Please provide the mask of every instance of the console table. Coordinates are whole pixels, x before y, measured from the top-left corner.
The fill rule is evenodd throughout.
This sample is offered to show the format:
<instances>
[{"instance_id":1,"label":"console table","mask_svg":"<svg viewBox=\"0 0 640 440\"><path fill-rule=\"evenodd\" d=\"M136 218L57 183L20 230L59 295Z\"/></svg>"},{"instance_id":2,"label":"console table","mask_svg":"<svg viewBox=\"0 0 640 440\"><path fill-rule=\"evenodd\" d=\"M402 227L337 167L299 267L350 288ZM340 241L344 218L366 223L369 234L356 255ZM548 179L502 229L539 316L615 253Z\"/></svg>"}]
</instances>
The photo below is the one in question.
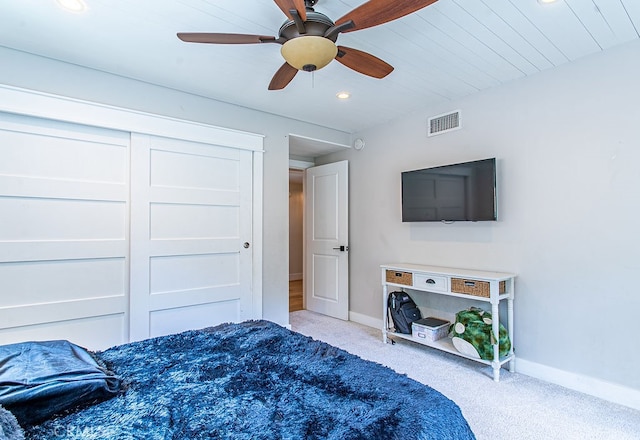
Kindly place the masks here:
<instances>
[{"instance_id":1,"label":"console table","mask_svg":"<svg viewBox=\"0 0 640 440\"><path fill-rule=\"evenodd\" d=\"M383 342L387 342L388 335L408 340L470 359L491 366L493 370L493 379L498 383L501 366L508 362L510 371L515 372L513 320L514 280L516 275L509 273L482 271L402 263L395 263L381 265L383 293L383 323L382 334ZM491 304L493 335L499 335L499 306L501 301L507 300L507 321L506 326L511 342L511 351L505 356L500 358L498 343L493 344L494 356L493 360L485 360L469 356L459 352L453 345L451 338L447 337L434 341L415 338L410 334L395 333L389 330L387 302L390 287L391 289L405 288L418 292L426 292L453 297L468 299Z\"/></svg>"}]
</instances>

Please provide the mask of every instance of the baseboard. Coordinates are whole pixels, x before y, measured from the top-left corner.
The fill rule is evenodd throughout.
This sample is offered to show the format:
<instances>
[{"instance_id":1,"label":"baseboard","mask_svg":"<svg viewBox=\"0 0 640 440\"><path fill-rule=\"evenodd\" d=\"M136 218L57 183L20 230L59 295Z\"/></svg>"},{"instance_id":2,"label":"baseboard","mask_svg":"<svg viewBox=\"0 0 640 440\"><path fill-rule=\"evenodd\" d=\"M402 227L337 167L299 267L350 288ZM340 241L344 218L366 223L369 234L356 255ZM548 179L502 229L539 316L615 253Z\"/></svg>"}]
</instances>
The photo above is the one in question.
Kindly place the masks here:
<instances>
[{"instance_id":1,"label":"baseboard","mask_svg":"<svg viewBox=\"0 0 640 440\"><path fill-rule=\"evenodd\" d=\"M372 318L370 316L349 311L349 320L354 322L374 328L378 329L382 329L383 324L381 319Z\"/></svg>"},{"instance_id":2,"label":"baseboard","mask_svg":"<svg viewBox=\"0 0 640 440\"><path fill-rule=\"evenodd\" d=\"M295 273L293 274L289 274L289 281L303 280L303 274L301 273Z\"/></svg>"},{"instance_id":3,"label":"baseboard","mask_svg":"<svg viewBox=\"0 0 640 440\"><path fill-rule=\"evenodd\" d=\"M516 372L529 376L576 391L618 404L638 410L640 410L640 390L638 390L590 377L558 369L516 357ZM349 312L349 320L364 325L381 330L383 324L381 319L373 318L369 316L353 312Z\"/></svg>"},{"instance_id":4,"label":"baseboard","mask_svg":"<svg viewBox=\"0 0 640 440\"><path fill-rule=\"evenodd\" d=\"M520 358L516 358L516 372L562 386L566 388L596 397L615 403L635 409L640 410L640 390L630 388L582 375L558 369L533 362Z\"/></svg>"}]
</instances>

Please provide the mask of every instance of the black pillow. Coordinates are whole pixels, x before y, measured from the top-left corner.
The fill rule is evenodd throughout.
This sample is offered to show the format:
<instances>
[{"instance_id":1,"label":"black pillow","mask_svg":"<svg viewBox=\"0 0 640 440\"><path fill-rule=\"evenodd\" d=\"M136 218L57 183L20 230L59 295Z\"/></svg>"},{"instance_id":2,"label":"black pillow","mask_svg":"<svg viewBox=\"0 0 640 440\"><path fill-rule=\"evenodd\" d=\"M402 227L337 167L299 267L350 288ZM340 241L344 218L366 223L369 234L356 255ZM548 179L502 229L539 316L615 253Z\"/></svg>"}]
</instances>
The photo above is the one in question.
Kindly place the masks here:
<instances>
[{"instance_id":1,"label":"black pillow","mask_svg":"<svg viewBox=\"0 0 640 440\"><path fill-rule=\"evenodd\" d=\"M103 366L99 365L87 350L67 341L27 342L0 346L0 405L11 411L18 421L24 427L41 422L55 414L85 404L95 403L117 395L122 382Z\"/></svg>"}]
</instances>

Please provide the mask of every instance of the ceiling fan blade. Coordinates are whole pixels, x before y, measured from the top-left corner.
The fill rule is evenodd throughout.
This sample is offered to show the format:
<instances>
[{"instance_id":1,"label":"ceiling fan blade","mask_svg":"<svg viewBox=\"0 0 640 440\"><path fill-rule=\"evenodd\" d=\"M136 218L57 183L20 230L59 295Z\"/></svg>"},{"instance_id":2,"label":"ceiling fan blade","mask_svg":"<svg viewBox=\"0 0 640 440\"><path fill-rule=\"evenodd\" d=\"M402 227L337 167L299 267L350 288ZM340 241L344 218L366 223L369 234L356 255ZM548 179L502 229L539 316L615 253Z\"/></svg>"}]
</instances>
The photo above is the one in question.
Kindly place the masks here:
<instances>
[{"instance_id":1,"label":"ceiling fan blade","mask_svg":"<svg viewBox=\"0 0 640 440\"><path fill-rule=\"evenodd\" d=\"M249 44L269 42L275 42L276 38L272 36L267 36L244 34L222 33L178 33L177 35L179 39L186 42L219 44Z\"/></svg>"},{"instance_id":2,"label":"ceiling fan blade","mask_svg":"<svg viewBox=\"0 0 640 440\"><path fill-rule=\"evenodd\" d=\"M282 11L289 19L293 20L294 18L290 12L291 9L295 9L301 17L303 22L307 20L306 13L305 0L274 0L275 2Z\"/></svg>"},{"instance_id":3,"label":"ceiling fan blade","mask_svg":"<svg viewBox=\"0 0 640 440\"><path fill-rule=\"evenodd\" d=\"M272 79L269 85L268 90L280 90L286 87L293 79L299 70L291 66L285 62L276 73Z\"/></svg>"},{"instance_id":4,"label":"ceiling fan blade","mask_svg":"<svg viewBox=\"0 0 640 440\"><path fill-rule=\"evenodd\" d=\"M342 46L338 46L338 54L335 58L337 61L349 68L365 75L377 78L383 78L389 74L395 69L392 66L380 59L368 53L355 49Z\"/></svg>"},{"instance_id":5,"label":"ceiling fan blade","mask_svg":"<svg viewBox=\"0 0 640 440\"><path fill-rule=\"evenodd\" d=\"M335 22L336 26L342 24L350 20L354 21L355 26L342 32L350 32L376 26L402 17L419 10L436 2L438 0L370 0L356 8Z\"/></svg>"}]
</instances>

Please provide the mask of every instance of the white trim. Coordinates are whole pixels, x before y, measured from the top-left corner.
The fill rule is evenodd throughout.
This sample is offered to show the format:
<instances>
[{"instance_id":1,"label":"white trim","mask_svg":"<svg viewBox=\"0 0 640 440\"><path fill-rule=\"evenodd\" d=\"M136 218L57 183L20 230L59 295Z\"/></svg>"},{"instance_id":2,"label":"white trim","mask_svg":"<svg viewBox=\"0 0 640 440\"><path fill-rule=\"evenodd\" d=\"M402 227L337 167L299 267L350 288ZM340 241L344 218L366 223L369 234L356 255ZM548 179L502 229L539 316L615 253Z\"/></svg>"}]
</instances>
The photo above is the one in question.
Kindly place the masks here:
<instances>
[{"instance_id":1,"label":"white trim","mask_svg":"<svg viewBox=\"0 0 640 440\"><path fill-rule=\"evenodd\" d=\"M638 390L586 376L558 369L540 364L516 357L516 372L523 374L552 383L586 394L635 409L640 410L640 390Z\"/></svg>"},{"instance_id":2,"label":"white trim","mask_svg":"<svg viewBox=\"0 0 640 440\"><path fill-rule=\"evenodd\" d=\"M200 123L96 103L9 86L0 84L0 111L91 126L186 140L211 144L213 138L216 145L263 152L263 135L254 134Z\"/></svg>"},{"instance_id":3,"label":"white trim","mask_svg":"<svg viewBox=\"0 0 640 440\"><path fill-rule=\"evenodd\" d=\"M289 167L290 169L299 170L304 170L308 168L316 166L314 162L289 159Z\"/></svg>"},{"instance_id":4,"label":"white trim","mask_svg":"<svg viewBox=\"0 0 640 440\"><path fill-rule=\"evenodd\" d=\"M254 151L253 156L253 229L252 233L253 265L253 283L252 290L254 319L263 319L263 239L264 235L263 228L263 193L264 171L264 156L262 151Z\"/></svg>"},{"instance_id":5,"label":"white trim","mask_svg":"<svg viewBox=\"0 0 640 440\"><path fill-rule=\"evenodd\" d=\"M323 144L330 146L343 148L346 150L351 149L351 146L345 144L314 138L293 133L289 134L290 139L291 138L296 138L303 141L317 142Z\"/></svg>"},{"instance_id":6,"label":"white trim","mask_svg":"<svg viewBox=\"0 0 640 440\"><path fill-rule=\"evenodd\" d=\"M373 318L367 315L362 314L350 311L349 312L349 320L354 322L374 328L380 330L382 329L383 324L381 319Z\"/></svg>"}]
</instances>

